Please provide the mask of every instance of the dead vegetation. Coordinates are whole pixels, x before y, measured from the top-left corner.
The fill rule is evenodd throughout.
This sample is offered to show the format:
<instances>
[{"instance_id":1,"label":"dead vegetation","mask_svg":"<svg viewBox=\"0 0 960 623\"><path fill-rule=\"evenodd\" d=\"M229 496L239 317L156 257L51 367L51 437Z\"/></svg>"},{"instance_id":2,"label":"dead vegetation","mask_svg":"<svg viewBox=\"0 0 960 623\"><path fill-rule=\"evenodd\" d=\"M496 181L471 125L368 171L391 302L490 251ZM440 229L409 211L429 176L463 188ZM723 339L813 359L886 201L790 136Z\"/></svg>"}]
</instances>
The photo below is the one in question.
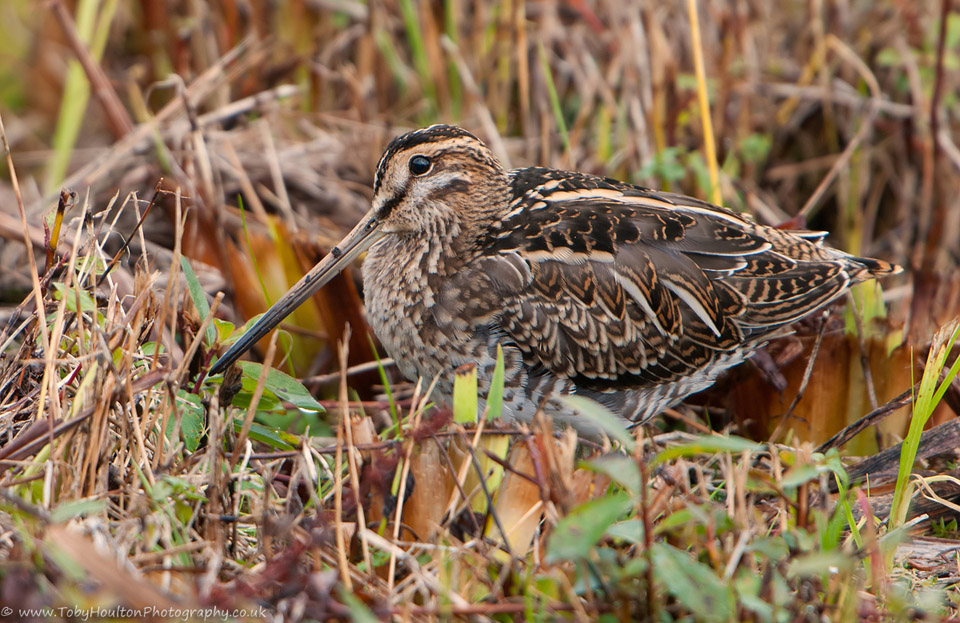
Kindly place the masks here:
<instances>
[{"instance_id":1,"label":"dead vegetation","mask_svg":"<svg viewBox=\"0 0 960 623\"><path fill-rule=\"evenodd\" d=\"M699 33L695 35L685 3L396 1L380 2L49 2L12 1L0 9L0 113L8 156L0 189L0 603L10 620L67 620L98 612L100 618L287 620L756 620L950 620L958 615L956 419L960 406L951 320L958 314L960 20L949 3L698 3ZM611 430L612 445L580 444L540 421L512 429L479 415L468 397L447 409L430 407L429 387L403 382L368 339L360 293L349 273L339 278L288 320L283 337L265 340L259 354L285 372L246 362L238 379L206 379L203 374L221 348L333 245L368 206L376 158L395 132L437 121L460 123L483 137L507 166L544 165L582 170L722 201L765 222L830 230L834 245L909 266L904 277L855 291L851 304L798 324L796 333L646 430ZM709 97L716 161L706 152L699 94ZM703 78L694 71L697 49L703 51Z\"/></svg>"}]
</instances>

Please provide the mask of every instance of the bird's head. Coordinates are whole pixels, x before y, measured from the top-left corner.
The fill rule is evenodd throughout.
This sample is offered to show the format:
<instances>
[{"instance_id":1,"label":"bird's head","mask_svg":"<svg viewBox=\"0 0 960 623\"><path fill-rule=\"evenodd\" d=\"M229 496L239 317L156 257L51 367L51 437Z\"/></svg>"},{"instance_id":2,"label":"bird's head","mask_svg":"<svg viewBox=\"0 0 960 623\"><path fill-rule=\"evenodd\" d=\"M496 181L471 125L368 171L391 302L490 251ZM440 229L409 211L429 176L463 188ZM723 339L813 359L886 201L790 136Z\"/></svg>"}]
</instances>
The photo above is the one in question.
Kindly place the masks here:
<instances>
[{"instance_id":1,"label":"bird's head","mask_svg":"<svg viewBox=\"0 0 960 623\"><path fill-rule=\"evenodd\" d=\"M436 125L401 135L389 144L378 164L374 184L374 196L371 209L350 233L269 309L211 368L210 374L220 373L315 292L327 283L376 241L391 235L433 235L441 228L449 229L455 225L460 231L471 223L482 223L485 212L505 208L509 184L507 174L486 146L469 132L453 126Z\"/></svg>"},{"instance_id":2,"label":"bird's head","mask_svg":"<svg viewBox=\"0 0 960 623\"><path fill-rule=\"evenodd\" d=\"M507 184L507 174L488 148L472 134L460 128L446 125L437 125L400 135L390 143L378 163L374 186L374 195L370 217L376 219L378 229L385 234L428 232L438 223L468 220L484 210L501 204Z\"/></svg>"}]
</instances>

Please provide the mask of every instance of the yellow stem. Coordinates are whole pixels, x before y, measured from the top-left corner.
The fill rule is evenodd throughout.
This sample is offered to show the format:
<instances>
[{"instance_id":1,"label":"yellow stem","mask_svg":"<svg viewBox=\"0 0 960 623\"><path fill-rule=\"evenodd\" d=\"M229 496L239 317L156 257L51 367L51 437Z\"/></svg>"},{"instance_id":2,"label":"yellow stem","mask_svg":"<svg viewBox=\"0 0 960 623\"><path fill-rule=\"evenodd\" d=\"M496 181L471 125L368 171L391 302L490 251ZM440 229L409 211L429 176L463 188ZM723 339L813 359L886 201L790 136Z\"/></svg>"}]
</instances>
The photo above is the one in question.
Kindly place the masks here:
<instances>
[{"instance_id":1,"label":"yellow stem","mask_svg":"<svg viewBox=\"0 0 960 623\"><path fill-rule=\"evenodd\" d=\"M710 200L715 204L720 205L722 200L720 189L717 159L706 82L700 30L696 5L696 0L687 0L691 32L691 40L695 72L698 88L698 97L704 137L704 150L710 178Z\"/></svg>"}]
</instances>

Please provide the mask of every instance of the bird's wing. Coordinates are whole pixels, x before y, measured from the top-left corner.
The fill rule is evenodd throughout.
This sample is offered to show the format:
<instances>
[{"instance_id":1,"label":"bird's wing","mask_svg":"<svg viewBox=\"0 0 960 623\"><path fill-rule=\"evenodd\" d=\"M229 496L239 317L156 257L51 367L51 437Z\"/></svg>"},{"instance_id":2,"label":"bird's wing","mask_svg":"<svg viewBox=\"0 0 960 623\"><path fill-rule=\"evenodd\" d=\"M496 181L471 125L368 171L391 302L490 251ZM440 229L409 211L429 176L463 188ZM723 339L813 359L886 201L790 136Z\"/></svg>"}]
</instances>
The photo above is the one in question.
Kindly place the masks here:
<instances>
[{"instance_id":1,"label":"bird's wing","mask_svg":"<svg viewBox=\"0 0 960 623\"><path fill-rule=\"evenodd\" d=\"M457 293L448 299L483 306L508 339L522 351L527 364L573 380L579 386L604 392L667 383L704 367L716 358L754 343L777 327L801 317L840 295L851 280L846 254L819 245L823 234L812 232L785 232L753 223L736 214L689 197L651 191L605 178L543 169L526 169L513 173L514 204L481 245L484 254L476 261L486 278L467 284L450 283Z\"/></svg>"}]
</instances>

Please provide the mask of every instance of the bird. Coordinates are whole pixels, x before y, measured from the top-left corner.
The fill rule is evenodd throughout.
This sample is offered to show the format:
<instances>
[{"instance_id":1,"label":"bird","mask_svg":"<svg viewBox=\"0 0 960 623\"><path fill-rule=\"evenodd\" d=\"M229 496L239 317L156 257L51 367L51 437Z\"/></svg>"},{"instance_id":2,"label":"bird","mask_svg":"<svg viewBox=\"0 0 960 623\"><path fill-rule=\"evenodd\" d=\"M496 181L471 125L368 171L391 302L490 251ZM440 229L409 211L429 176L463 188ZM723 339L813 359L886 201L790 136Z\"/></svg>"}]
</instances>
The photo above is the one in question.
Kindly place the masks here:
<instances>
[{"instance_id":1,"label":"bird","mask_svg":"<svg viewBox=\"0 0 960 623\"><path fill-rule=\"evenodd\" d=\"M449 404L457 367L475 364L482 397L488 391L500 346L505 373L502 408L505 419L529 422L542 409L560 427L572 426L583 434L597 434L596 425L562 398L574 394L601 403L631 428L713 384L721 373L746 359L793 322L831 303L855 283L900 272L900 266L877 259L857 257L824 244L826 232L781 230L693 197L646 188L597 175L538 167L505 170L487 146L470 132L452 125L435 125L400 135L388 144L376 167L371 208L354 229L261 317L211 368L210 375L222 372L282 319L366 251L361 270L366 314L371 329L407 379L434 381L440 398Z\"/></svg>"}]
</instances>

